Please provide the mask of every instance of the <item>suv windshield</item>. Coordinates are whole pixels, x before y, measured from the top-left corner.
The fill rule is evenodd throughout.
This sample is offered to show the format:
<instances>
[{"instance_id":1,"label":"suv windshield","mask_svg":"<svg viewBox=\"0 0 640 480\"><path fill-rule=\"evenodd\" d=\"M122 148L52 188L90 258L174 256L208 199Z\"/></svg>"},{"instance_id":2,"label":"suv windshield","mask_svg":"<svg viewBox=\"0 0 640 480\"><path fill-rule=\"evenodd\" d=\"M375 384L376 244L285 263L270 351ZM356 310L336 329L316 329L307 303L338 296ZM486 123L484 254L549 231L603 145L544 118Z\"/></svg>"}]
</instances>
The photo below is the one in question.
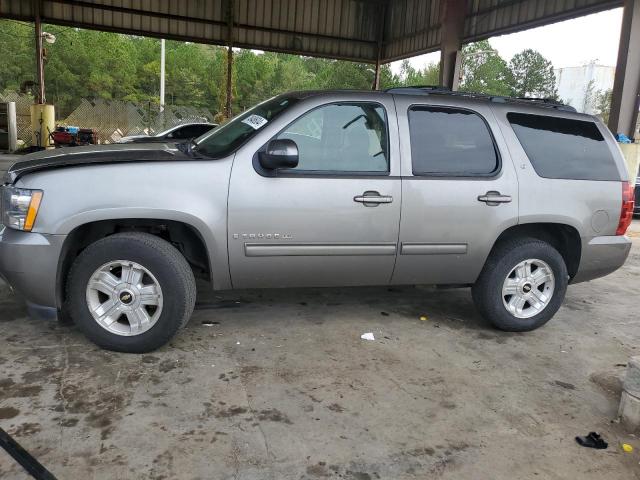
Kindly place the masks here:
<instances>
[{"instance_id":1,"label":"suv windshield","mask_svg":"<svg viewBox=\"0 0 640 480\"><path fill-rule=\"evenodd\" d=\"M251 138L260 130L285 110L298 101L296 97L277 97L260 104L236 117L224 125L203 136L196 140L198 152L209 157L218 158L226 156L234 151Z\"/></svg>"}]
</instances>

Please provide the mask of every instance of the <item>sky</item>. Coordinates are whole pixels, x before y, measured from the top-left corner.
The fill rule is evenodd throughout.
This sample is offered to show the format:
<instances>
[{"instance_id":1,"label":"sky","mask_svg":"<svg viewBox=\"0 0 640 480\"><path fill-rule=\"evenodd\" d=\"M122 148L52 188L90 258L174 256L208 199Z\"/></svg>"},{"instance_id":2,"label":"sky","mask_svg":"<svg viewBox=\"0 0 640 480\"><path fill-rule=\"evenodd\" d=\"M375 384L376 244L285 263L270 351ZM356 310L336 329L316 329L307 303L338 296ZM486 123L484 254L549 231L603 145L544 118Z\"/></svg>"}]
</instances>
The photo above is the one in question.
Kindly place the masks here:
<instances>
[{"instance_id":1,"label":"sky","mask_svg":"<svg viewBox=\"0 0 640 480\"><path fill-rule=\"evenodd\" d=\"M513 55L525 49L530 48L537 50L546 58L552 62L555 68L582 65L596 59L598 64L612 66L616 64L622 16L622 7L607 11L520 32L491 38L489 42L505 60L509 61ZM408 59L415 68L423 68L426 64L439 61L441 53L436 52ZM390 65L395 74L399 72L401 62L394 62Z\"/></svg>"}]
</instances>

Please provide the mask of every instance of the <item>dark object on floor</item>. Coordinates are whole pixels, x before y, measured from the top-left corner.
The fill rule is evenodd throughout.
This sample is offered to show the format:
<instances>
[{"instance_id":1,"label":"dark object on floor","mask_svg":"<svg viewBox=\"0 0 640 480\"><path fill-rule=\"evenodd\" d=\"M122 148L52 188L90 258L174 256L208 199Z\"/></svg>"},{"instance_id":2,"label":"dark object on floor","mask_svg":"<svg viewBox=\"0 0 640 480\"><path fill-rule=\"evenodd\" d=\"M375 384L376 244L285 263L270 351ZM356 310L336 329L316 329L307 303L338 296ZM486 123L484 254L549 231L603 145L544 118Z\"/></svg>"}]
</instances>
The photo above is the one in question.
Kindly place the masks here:
<instances>
[{"instance_id":1,"label":"dark object on floor","mask_svg":"<svg viewBox=\"0 0 640 480\"><path fill-rule=\"evenodd\" d=\"M209 310L216 309L235 308L239 308L245 306L250 303L242 300L223 300L216 302L207 302L197 303L195 306L195 310Z\"/></svg>"},{"instance_id":2,"label":"dark object on floor","mask_svg":"<svg viewBox=\"0 0 640 480\"><path fill-rule=\"evenodd\" d=\"M7 452L12 457L33 477L38 480L56 480L55 476L52 474L31 455L14 440L10 435L0 428L0 447L4 448Z\"/></svg>"},{"instance_id":3,"label":"dark object on floor","mask_svg":"<svg viewBox=\"0 0 640 480\"><path fill-rule=\"evenodd\" d=\"M219 325L221 323L217 321L209 321L207 320L202 322L202 325L207 326Z\"/></svg>"},{"instance_id":4,"label":"dark object on floor","mask_svg":"<svg viewBox=\"0 0 640 480\"><path fill-rule=\"evenodd\" d=\"M556 385L568 390L574 390L577 388L573 384L557 380L554 382Z\"/></svg>"},{"instance_id":5,"label":"dark object on floor","mask_svg":"<svg viewBox=\"0 0 640 480\"><path fill-rule=\"evenodd\" d=\"M598 449L605 449L608 447L608 443L602 439L602 438L598 433L594 432L590 432L586 437L581 437L579 436L575 437L577 443L584 447Z\"/></svg>"}]
</instances>

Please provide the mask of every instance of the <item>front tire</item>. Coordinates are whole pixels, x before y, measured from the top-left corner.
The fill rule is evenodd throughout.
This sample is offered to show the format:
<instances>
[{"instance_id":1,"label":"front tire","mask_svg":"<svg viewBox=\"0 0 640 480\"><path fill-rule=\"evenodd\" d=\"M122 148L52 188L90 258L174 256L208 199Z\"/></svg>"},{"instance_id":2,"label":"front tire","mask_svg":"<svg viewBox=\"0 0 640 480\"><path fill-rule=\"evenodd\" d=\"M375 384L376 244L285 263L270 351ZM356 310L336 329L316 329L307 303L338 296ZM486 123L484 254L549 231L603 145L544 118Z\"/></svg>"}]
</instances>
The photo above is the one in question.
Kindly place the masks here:
<instances>
[{"instance_id":1,"label":"front tire","mask_svg":"<svg viewBox=\"0 0 640 480\"><path fill-rule=\"evenodd\" d=\"M179 251L165 240L146 233L129 232L117 234L101 239L88 247L75 259L68 278L66 303L69 314L87 338L101 347L109 350L131 353L146 353L157 349L169 342L181 327L187 323L194 309L196 297L196 285L193 273L188 263Z\"/></svg>"},{"instance_id":2,"label":"front tire","mask_svg":"<svg viewBox=\"0 0 640 480\"><path fill-rule=\"evenodd\" d=\"M494 326L501 330L515 332L531 331L547 323L555 314L562 304L568 284L568 273L563 257L553 246L541 240L530 238L521 238L506 241L496 247L487 261L477 281L471 289L474 302L481 315Z\"/></svg>"}]
</instances>

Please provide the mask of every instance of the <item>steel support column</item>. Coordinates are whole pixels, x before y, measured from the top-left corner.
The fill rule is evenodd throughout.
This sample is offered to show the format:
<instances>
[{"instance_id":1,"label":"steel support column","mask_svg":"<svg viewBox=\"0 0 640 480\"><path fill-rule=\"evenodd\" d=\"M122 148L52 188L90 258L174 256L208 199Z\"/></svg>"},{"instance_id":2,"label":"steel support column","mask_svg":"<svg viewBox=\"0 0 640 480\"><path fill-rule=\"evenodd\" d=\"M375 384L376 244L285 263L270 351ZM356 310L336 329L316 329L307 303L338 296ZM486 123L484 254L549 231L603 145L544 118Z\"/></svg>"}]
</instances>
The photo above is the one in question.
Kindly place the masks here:
<instances>
[{"instance_id":1,"label":"steel support column","mask_svg":"<svg viewBox=\"0 0 640 480\"><path fill-rule=\"evenodd\" d=\"M34 0L33 5L35 21L35 26L34 30L35 34L36 71L36 79L38 88L37 93L36 103L41 104L46 104L44 78L44 54L42 44L43 39L41 17L41 0Z\"/></svg>"},{"instance_id":2,"label":"steel support column","mask_svg":"<svg viewBox=\"0 0 640 480\"><path fill-rule=\"evenodd\" d=\"M228 41L227 60L226 83L226 93L225 116L228 119L233 116L232 109L232 79L233 57L233 44L234 6L234 0L227 0L228 30Z\"/></svg>"},{"instance_id":3,"label":"steel support column","mask_svg":"<svg viewBox=\"0 0 640 480\"><path fill-rule=\"evenodd\" d=\"M164 114L165 104L165 58L166 54L165 47L165 39L161 39L161 48L160 71L160 97L159 101L160 105L160 112ZM164 129L164 123L163 126Z\"/></svg>"},{"instance_id":4,"label":"steel support column","mask_svg":"<svg viewBox=\"0 0 640 480\"><path fill-rule=\"evenodd\" d=\"M377 48L375 68L374 75L374 79L372 87L373 90L380 90L380 83L381 63L384 45L385 29L385 22L387 10L387 6L385 3L382 7L382 14L378 18L379 23L378 28Z\"/></svg>"},{"instance_id":5,"label":"steel support column","mask_svg":"<svg viewBox=\"0 0 640 480\"><path fill-rule=\"evenodd\" d=\"M375 65L374 75L374 79L372 87L372 90L379 90L380 88L380 74L381 64L379 60L378 60Z\"/></svg>"},{"instance_id":6,"label":"steel support column","mask_svg":"<svg viewBox=\"0 0 640 480\"><path fill-rule=\"evenodd\" d=\"M461 61L461 56L462 40L464 36L464 28L467 6L467 0L446 0L442 1L441 41L440 83L452 90L457 90L459 79L459 72Z\"/></svg>"},{"instance_id":7,"label":"steel support column","mask_svg":"<svg viewBox=\"0 0 640 480\"><path fill-rule=\"evenodd\" d=\"M625 0L618 55L608 126L613 133L623 133L632 139L635 135L635 130L640 104L640 0Z\"/></svg>"}]
</instances>

